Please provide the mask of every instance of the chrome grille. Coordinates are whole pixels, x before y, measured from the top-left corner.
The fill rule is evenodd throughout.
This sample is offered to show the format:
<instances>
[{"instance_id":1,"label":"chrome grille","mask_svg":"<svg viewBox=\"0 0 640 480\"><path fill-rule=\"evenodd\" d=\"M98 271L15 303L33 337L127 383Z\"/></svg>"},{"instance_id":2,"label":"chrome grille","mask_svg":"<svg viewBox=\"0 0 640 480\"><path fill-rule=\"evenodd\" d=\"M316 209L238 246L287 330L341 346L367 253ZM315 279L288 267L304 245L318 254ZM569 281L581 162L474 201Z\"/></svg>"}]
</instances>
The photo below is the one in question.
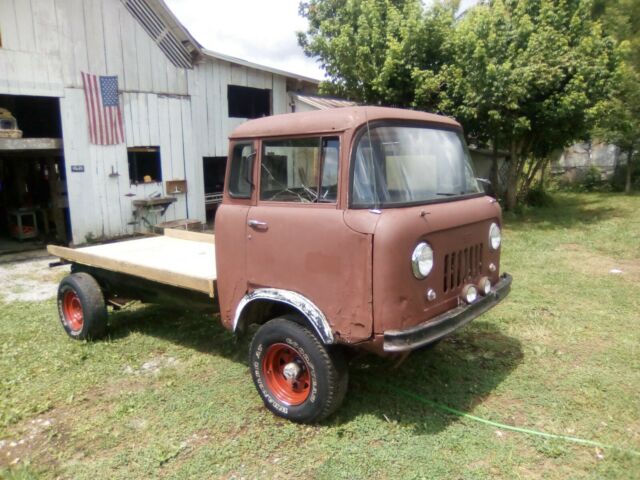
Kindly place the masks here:
<instances>
[{"instance_id":1,"label":"chrome grille","mask_svg":"<svg viewBox=\"0 0 640 480\"><path fill-rule=\"evenodd\" d=\"M444 257L444 269L443 288L444 292L457 288L466 282L478 275L482 270L483 244L477 244L472 246L446 254Z\"/></svg>"}]
</instances>

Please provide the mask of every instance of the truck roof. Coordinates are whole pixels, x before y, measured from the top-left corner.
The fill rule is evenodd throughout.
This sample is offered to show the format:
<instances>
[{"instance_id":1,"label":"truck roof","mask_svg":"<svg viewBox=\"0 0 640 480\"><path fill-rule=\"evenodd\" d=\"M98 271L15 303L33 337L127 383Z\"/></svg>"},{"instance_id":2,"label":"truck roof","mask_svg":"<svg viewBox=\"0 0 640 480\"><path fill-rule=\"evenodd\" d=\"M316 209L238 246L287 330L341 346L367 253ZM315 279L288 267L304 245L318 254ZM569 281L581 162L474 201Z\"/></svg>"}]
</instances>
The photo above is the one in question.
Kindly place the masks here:
<instances>
[{"instance_id":1,"label":"truck roof","mask_svg":"<svg viewBox=\"0 0 640 480\"><path fill-rule=\"evenodd\" d=\"M312 134L316 133L339 132L359 127L367 122L383 120L398 120L419 121L457 128L461 128L460 124L449 117L418 111L396 108L368 106L355 106L296 113L281 114L248 121L237 127L230 135L230 139Z\"/></svg>"}]
</instances>

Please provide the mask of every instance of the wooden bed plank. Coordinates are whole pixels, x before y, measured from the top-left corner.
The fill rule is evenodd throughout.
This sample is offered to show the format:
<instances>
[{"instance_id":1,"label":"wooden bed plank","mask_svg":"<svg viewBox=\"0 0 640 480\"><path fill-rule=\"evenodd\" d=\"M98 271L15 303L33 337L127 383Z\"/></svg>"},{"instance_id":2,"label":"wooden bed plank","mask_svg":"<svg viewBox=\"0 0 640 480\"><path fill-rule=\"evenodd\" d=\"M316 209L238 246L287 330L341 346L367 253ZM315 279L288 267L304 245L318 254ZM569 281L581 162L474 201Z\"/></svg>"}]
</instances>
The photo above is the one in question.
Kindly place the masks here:
<instances>
[{"instance_id":1,"label":"wooden bed plank","mask_svg":"<svg viewBox=\"0 0 640 480\"><path fill-rule=\"evenodd\" d=\"M215 244L215 236L212 234L191 231L179 229L172 229L166 228L164 231L164 235L168 237L176 238L200 242L205 242Z\"/></svg>"},{"instance_id":2,"label":"wooden bed plank","mask_svg":"<svg viewBox=\"0 0 640 480\"><path fill-rule=\"evenodd\" d=\"M216 277L215 262L215 247L212 241L201 242L168 236L159 236L74 249L50 245L46 248L51 254L68 261L131 275L166 284L203 292L213 297Z\"/></svg>"}]
</instances>

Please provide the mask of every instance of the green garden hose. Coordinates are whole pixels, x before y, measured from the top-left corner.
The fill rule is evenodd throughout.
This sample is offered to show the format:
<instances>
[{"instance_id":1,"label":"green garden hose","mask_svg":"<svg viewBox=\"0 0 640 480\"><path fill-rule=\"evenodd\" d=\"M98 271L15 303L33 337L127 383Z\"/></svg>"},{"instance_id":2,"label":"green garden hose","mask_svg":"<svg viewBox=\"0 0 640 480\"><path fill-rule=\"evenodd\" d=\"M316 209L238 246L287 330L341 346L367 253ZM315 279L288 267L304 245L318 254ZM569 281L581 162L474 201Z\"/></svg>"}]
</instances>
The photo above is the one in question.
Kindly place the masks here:
<instances>
[{"instance_id":1,"label":"green garden hose","mask_svg":"<svg viewBox=\"0 0 640 480\"><path fill-rule=\"evenodd\" d=\"M569 442L601 448L614 449L627 453L640 456L640 452L633 450L629 450L595 441L570 436L548 433L504 424L486 419L455 409L443 404L430 400L403 388L387 384L382 385L375 382L378 385L391 390L413 400L448 413L502 429L541 437L561 440Z\"/></svg>"}]
</instances>

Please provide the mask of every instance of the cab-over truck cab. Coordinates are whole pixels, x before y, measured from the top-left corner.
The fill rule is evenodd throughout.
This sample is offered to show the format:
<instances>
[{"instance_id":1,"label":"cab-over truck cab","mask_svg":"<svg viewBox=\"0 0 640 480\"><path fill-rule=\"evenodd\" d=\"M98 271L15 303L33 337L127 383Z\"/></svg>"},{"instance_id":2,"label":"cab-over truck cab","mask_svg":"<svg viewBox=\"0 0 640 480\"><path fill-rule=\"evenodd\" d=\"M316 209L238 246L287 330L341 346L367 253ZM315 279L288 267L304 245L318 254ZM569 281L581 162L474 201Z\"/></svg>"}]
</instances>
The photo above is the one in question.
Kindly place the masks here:
<instances>
[{"instance_id":1,"label":"cab-over truck cab","mask_svg":"<svg viewBox=\"0 0 640 480\"><path fill-rule=\"evenodd\" d=\"M244 332L251 323L261 324L250 346L250 366L254 382L267 407L278 415L297 421L317 421L332 413L341 403L347 388L347 367L341 352L346 345L382 354L400 354L434 343L498 303L509 291L512 277L500 274L501 210L496 200L485 195L476 180L459 123L449 118L421 112L375 107L355 107L313 112L281 115L245 122L231 134L224 198L216 218L217 293L223 324L235 332Z\"/></svg>"}]
</instances>

